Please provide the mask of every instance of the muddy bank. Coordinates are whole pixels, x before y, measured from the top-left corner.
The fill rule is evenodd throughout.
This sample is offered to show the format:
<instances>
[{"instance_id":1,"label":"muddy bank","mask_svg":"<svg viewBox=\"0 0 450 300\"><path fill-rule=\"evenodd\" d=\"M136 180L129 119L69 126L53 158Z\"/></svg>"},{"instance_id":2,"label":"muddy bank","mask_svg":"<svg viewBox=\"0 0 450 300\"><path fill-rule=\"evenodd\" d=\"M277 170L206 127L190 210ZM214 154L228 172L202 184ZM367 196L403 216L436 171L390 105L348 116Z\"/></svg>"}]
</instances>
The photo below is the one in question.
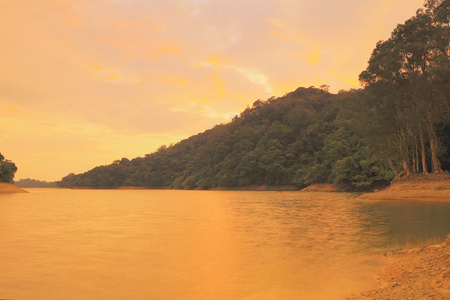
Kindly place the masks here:
<instances>
[{"instance_id":1,"label":"muddy bank","mask_svg":"<svg viewBox=\"0 0 450 300\"><path fill-rule=\"evenodd\" d=\"M425 175L414 175L394 181L389 187L381 191L361 195L358 199L377 200L402 200L409 201L407 200L422 201L450 201L450 174L442 174L438 175L434 174L427 174Z\"/></svg>"},{"instance_id":2,"label":"muddy bank","mask_svg":"<svg viewBox=\"0 0 450 300\"><path fill-rule=\"evenodd\" d=\"M0 182L0 193L28 193L28 191L26 191L12 184L8 183Z\"/></svg>"},{"instance_id":3,"label":"muddy bank","mask_svg":"<svg viewBox=\"0 0 450 300\"><path fill-rule=\"evenodd\" d=\"M380 288L366 292L359 295L353 295L347 299L356 300L381 299L450 299L450 233L445 242L441 244L427 246L425 247L407 250L398 250L386 255L391 262L379 275Z\"/></svg>"}]
</instances>

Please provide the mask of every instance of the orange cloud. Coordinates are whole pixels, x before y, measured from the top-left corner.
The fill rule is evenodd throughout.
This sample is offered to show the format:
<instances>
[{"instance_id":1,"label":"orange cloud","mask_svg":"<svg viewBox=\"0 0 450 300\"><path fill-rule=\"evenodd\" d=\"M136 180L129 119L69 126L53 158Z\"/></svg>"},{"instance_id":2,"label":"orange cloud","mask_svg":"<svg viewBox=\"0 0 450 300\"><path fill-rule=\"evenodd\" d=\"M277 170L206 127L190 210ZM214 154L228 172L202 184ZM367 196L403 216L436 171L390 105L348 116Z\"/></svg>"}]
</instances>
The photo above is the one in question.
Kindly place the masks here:
<instances>
[{"instance_id":1,"label":"orange cloud","mask_svg":"<svg viewBox=\"0 0 450 300\"><path fill-rule=\"evenodd\" d=\"M132 157L150 152L169 139L175 142L219 123L238 113L257 99L266 99L273 95L280 96L301 86L329 84L332 91L357 86L356 76L364 69L376 42L387 37L396 24L409 18L422 4L423 0L336 1L255 0L247 1L217 0L213 1L83 0L47 0L43 1L2 1L1 21L9 26L0 27L0 117L0 125L5 129L0 138L2 147L0 151L19 165L18 177L34 177L38 179L57 179L70 172L76 172L123 157Z\"/></svg>"},{"instance_id":2,"label":"orange cloud","mask_svg":"<svg viewBox=\"0 0 450 300\"><path fill-rule=\"evenodd\" d=\"M214 70L216 70L220 67L227 67L233 64L232 63L228 58L222 57L210 57L206 59L206 61L205 65L209 65L213 66Z\"/></svg>"},{"instance_id":3,"label":"orange cloud","mask_svg":"<svg viewBox=\"0 0 450 300\"><path fill-rule=\"evenodd\" d=\"M184 87L190 84L191 83L191 79L186 77L168 76L152 76L154 77L145 78L141 78L141 82L151 81L155 81L164 83L177 86L180 87Z\"/></svg>"},{"instance_id":4,"label":"orange cloud","mask_svg":"<svg viewBox=\"0 0 450 300\"><path fill-rule=\"evenodd\" d=\"M314 65L321 61L323 58L322 51L320 48L314 47L313 48L311 51L311 52L305 54L306 57L309 58L308 64L309 63L310 65Z\"/></svg>"},{"instance_id":5,"label":"orange cloud","mask_svg":"<svg viewBox=\"0 0 450 300\"><path fill-rule=\"evenodd\" d=\"M205 76L207 80L213 84L213 88L212 90L215 96L221 98L225 96L226 96L225 85L226 82L219 76L217 75L208 74Z\"/></svg>"},{"instance_id":6,"label":"orange cloud","mask_svg":"<svg viewBox=\"0 0 450 300\"><path fill-rule=\"evenodd\" d=\"M311 51L307 52L302 52L300 53L293 51L290 52L290 55L301 61L306 61L312 66L316 65L317 64L325 58L322 53L322 51L319 47L315 47L313 46Z\"/></svg>"},{"instance_id":7,"label":"orange cloud","mask_svg":"<svg viewBox=\"0 0 450 300\"><path fill-rule=\"evenodd\" d=\"M162 44L157 47L154 48L149 50L150 54L146 55L146 59L153 60L163 55L176 54L180 53L182 49L181 46L177 45L173 43L165 43L167 44Z\"/></svg>"},{"instance_id":8,"label":"orange cloud","mask_svg":"<svg viewBox=\"0 0 450 300\"><path fill-rule=\"evenodd\" d=\"M104 69L103 67L95 63L87 63L86 66L88 69L93 71L98 72L103 71Z\"/></svg>"}]
</instances>

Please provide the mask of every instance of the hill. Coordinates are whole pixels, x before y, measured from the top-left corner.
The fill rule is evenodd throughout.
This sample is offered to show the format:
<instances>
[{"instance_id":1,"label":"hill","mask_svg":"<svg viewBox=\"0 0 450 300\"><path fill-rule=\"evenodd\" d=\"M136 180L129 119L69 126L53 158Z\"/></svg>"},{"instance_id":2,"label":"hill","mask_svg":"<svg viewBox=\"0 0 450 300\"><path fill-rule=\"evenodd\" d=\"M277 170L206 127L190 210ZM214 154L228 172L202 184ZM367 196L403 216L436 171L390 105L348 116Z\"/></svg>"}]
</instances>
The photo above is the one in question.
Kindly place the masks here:
<instances>
[{"instance_id":1,"label":"hill","mask_svg":"<svg viewBox=\"0 0 450 300\"><path fill-rule=\"evenodd\" d=\"M182 141L170 147L163 146L157 152L131 160L124 158L108 166L101 166L82 174L69 174L57 184L62 187L82 187L115 188L122 186L138 187L199 189L224 187L235 188L250 186L295 186L299 188L312 184L330 183L339 184L341 189L366 190L393 179L423 173L443 174L450 169L450 34L450 0L425 1L424 8L418 10L414 16L394 29L389 39L377 43L368 62L368 66L358 77L364 89L339 92L337 95L328 93L326 86L322 89L310 88L300 88L280 98L271 98L266 101L257 100L229 123L220 125Z\"/></svg>"},{"instance_id":2,"label":"hill","mask_svg":"<svg viewBox=\"0 0 450 300\"><path fill-rule=\"evenodd\" d=\"M332 94L325 90L311 87L302 88L278 98L273 97L265 101L258 100L227 124L218 125L211 129L191 137L169 147L163 146L153 153L130 160L125 157L107 166L100 166L82 174L70 174L57 183L59 187L116 188L122 186L131 186L155 188L169 187L183 189L206 189L220 187L237 187L266 185L270 186L291 185L301 188L314 183L337 183L350 189L367 189L377 183L393 179L393 174L386 163L374 158L364 140L355 136L351 129L346 125L348 120L340 113L342 102L352 94L348 92Z\"/></svg>"}]
</instances>

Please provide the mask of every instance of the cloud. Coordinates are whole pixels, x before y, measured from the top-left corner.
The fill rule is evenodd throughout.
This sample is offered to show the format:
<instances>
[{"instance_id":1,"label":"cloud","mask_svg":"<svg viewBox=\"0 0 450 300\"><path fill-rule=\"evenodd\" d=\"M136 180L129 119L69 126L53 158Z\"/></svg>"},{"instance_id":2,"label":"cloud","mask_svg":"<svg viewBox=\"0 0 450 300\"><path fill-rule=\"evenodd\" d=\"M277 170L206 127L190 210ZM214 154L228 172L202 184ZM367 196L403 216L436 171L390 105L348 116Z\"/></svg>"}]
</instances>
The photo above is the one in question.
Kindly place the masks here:
<instances>
[{"instance_id":1,"label":"cloud","mask_svg":"<svg viewBox=\"0 0 450 300\"><path fill-rule=\"evenodd\" d=\"M57 180L70 172L83 172L100 164L107 164L120 157L131 157L142 156L155 150L161 145L176 142L183 136L175 133L161 134L144 133L136 131L116 130L104 125L79 119L73 116L42 112L37 112L0 100L0 128L7 128L0 138L2 148L1 152L9 159L13 160L19 168L16 178L30 177Z\"/></svg>"},{"instance_id":2,"label":"cloud","mask_svg":"<svg viewBox=\"0 0 450 300\"><path fill-rule=\"evenodd\" d=\"M378 0L368 1L346 0L244 0L240 1L218 0L175 0L159 1L137 0L34 0L30 1L3 1L1 11L0 42L0 100L4 103L1 124L12 134L3 136L2 153L6 150L17 162L21 170L18 176L32 176L43 179L56 177L67 171L76 171L122 157L148 153L158 144L186 137L228 120L256 100L282 95L301 86L329 84L332 92L355 86L359 72L363 70L376 42L387 37L396 24L410 17L422 5L422 0ZM44 171L45 158L53 167ZM30 141L40 146L34 151Z\"/></svg>"}]
</instances>

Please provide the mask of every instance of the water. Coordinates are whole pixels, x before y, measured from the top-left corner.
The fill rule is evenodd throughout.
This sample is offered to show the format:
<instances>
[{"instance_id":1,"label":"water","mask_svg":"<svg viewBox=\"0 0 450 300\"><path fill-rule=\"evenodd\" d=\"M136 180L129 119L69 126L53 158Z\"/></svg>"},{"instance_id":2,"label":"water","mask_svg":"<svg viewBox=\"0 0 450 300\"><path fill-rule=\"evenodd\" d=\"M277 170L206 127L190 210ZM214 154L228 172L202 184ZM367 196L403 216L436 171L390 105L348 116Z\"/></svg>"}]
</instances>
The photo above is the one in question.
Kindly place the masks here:
<instances>
[{"instance_id":1,"label":"water","mask_svg":"<svg viewBox=\"0 0 450 300\"><path fill-rule=\"evenodd\" d=\"M450 231L450 203L394 202L359 201L349 194L329 193L200 191L102 190L72 190L30 189L30 194L0 194L0 298L5 299L269 299L343 299L353 293L376 287L376 274L385 263L382 254L389 247L409 247L433 237L443 240Z\"/></svg>"}]
</instances>

